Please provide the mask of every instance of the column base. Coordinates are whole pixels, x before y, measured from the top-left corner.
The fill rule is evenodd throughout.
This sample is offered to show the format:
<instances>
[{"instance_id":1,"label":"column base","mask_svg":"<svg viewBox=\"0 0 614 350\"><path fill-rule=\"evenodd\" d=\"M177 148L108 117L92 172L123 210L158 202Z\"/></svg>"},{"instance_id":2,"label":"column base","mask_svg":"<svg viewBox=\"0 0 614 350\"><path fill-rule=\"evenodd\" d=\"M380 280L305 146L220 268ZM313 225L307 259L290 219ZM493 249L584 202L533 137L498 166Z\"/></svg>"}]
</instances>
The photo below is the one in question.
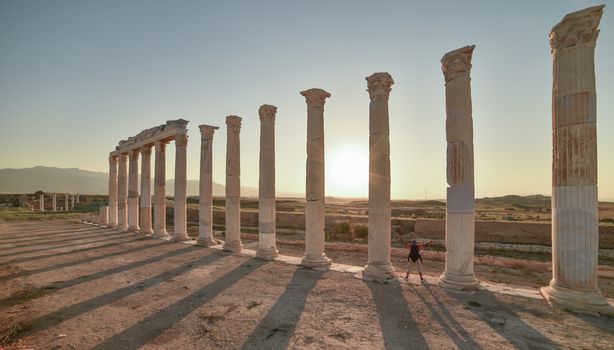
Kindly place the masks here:
<instances>
[{"instance_id":1,"label":"column base","mask_svg":"<svg viewBox=\"0 0 614 350\"><path fill-rule=\"evenodd\" d=\"M214 239L210 237L203 238L199 237L198 236L196 243L196 245L201 246L208 247L218 245L220 244Z\"/></svg>"},{"instance_id":2,"label":"column base","mask_svg":"<svg viewBox=\"0 0 614 350\"><path fill-rule=\"evenodd\" d=\"M327 258L325 253L323 253L319 255L315 255L305 254L303 258L302 259L301 265L306 268L326 268L330 266L332 262L331 258Z\"/></svg>"},{"instance_id":3,"label":"column base","mask_svg":"<svg viewBox=\"0 0 614 350\"><path fill-rule=\"evenodd\" d=\"M275 248L259 248L256 253L256 258L258 258L268 260L272 260L278 257L278 250Z\"/></svg>"},{"instance_id":4,"label":"column base","mask_svg":"<svg viewBox=\"0 0 614 350\"><path fill-rule=\"evenodd\" d=\"M152 234L153 232L153 230L149 229L140 229L139 233L147 235L148 234Z\"/></svg>"},{"instance_id":5,"label":"column base","mask_svg":"<svg viewBox=\"0 0 614 350\"><path fill-rule=\"evenodd\" d=\"M439 283L440 287L447 289L467 291L473 291L478 290L479 282L474 275L460 275L452 274L448 272L444 272L440 277Z\"/></svg>"},{"instance_id":6,"label":"column base","mask_svg":"<svg viewBox=\"0 0 614 350\"><path fill-rule=\"evenodd\" d=\"M554 285L549 285L551 286L543 287L539 290L542 295L552 307L569 310L574 312L598 316L614 316L614 307L610 305L600 292L594 291L582 292Z\"/></svg>"},{"instance_id":7,"label":"column base","mask_svg":"<svg viewBox=\"0 0 614 350\"><path fill-rule=\"evenodd\" d=\"M129 226L127 230L129 232L139 233L140 229L140 228L141 227L137 226L132 225L134 226Z\"/></svg>"},{"instance_id":8,"label":"column base","mask_svg":"<svg viewBox=\"0 0 614 350\"><path fill-rule=\"evenodd\" d=\"M171 241L178 242L182 242L189 241L192 239L186 234L176 234L175 236L174 234L171 240Z\"/></svg>"},{"instance_id":9,"label":"column base","mask_svg":"<svg viewBox=\"0 0 614 350\"><path fill-rule=\"evenodd\" d=\"M150 238L169 238L172 236L169 234L165 231L157 231L159 232L154 231Z\"/></svg>"},{"instance_id":10,"label":"column base","mask_svg":"<svg viewBox=\"0 0 614 350\"><path fill-rule=\"evenodd\" d=\"M126 225L121 225L117 226L117 229L122 232L127 232L128 230L128 226Z\"/></svg>"},{"instance_id":11,"label":"column base","mask_svg":"<svg viewBox=\"0 0 614 350\"><path fill-rule=\"evenodd\" d=\"M229 251L234 253L238 253L242 251L243 247L243 245L241 241L239 239L238 241L226 242L223 246L223 250L225 251Z\"/></svg>"},{"instance_id":12,"label":"column base","mask_svg":"<svg viewBox=\"0 0 614 350\"><path fill-rule=\"evenodd\" d=\"M378 281L382 282L383 281L394 279L396 278L395 274L395 270L393 266L389 263L367 263L364 268L363 277L364 279Z\"/></svg>"}]
</instances>

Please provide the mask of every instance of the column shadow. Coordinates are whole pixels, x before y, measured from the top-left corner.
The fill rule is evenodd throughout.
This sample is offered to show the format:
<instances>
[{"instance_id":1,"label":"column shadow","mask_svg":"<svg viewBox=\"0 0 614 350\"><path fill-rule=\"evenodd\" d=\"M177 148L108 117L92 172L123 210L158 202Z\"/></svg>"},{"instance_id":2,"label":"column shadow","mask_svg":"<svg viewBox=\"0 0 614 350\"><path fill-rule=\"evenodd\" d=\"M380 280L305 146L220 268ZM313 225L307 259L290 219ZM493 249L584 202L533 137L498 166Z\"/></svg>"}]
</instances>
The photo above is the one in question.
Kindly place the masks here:
<instances>
[{"instance_id":1,"label":"column shadow","mask_svg":"<svg viewBox=\"0 0 614 350\"><path fill-rule=\"evenodd\" d=\"M46 246L27 250L23 250L15 252L4 254L0 254L0 258L5 258L7 257L25 254L41 251L60 249L82 245L97 243L125 238L126 236L103 234L98 235L92 235L88 237L84 237L80 239L71 240L73 243L54 245ZM87 240L92 238L96 238L99 237L103 237L105 238L94 240ZM80 242L73 242L79 240Z\"/></svg>"},{"instance_id":2,"label":"column shadow","mask_svg":"<svg viewBox=\"0 0 614 350\"><path fill-rule=\"evenodd\" d=\"M395 280L386 284L364 281L369 289L374 300L379 321L384 341L384 345L386 349L428 349L429 347L417 324L412 316L412 312L402 292L399 281Z\"/></svg>"},{"instance_id":3,"label":"column shadow","mask_svg":"<svg viewBox=\"0 0 614 350\"><path fill-rule=\"evenodd\" d=\"M305 307L306 301L309 294L326 271L316 271L302 268L298 268L295 272L285 291L278 299L241 347L243 349L286 349L294 333L296 326Z\"/></svg>"},{"instance_id":4,"label":"column shadow","mask_svg":"<svg viewBox=\"0 0 614 350\"><path fill-rule=\"evenodd\" d=\"M117 235L118 233L112 230L98 230L86 230L78 232L72 231L74 232L70 234L58 235L52 237L48 237L40 239L34 239L23 240L16 242L0 242L0 245L9 245L11 246L0 247L0 250L17 248L18 247L23 247L41 245L53 243L60 241L64 242L76 240L82 238L87 238L97 236L102 234L111 235Z\"/></svg>"},{"instance_id":5,"label":"column shadow","mask_svg":"<svg viewBox=\"0 0 614 350\"><path fill-rule=\"evenodd\" d=\"M247 275L269 262L259 259L251 259L226 274L186 297L170 305L99 344L92 348L97 350L108 349L138 349L164 332L175 325L189 314L208 302Z\"/></svg>"},{"instance_id":6,"label":"column shadow","mask_svg":"<svg viewBox=\"0 0 614 350\"><path fill-rule=\"evenodd\" d=\"M83 232L89 232L94 230L90 229L80 228L82 229L74 229L58 231L49 231L53 229L48 229L41 232L48 232L48 234L40 235L23 235L23 237L12 237L8 238L0 239L0 244L7 244L28 242L33 240L40 239L45 239L55 237L59 237L76 235Z\"/></svg>"}]
</instances>

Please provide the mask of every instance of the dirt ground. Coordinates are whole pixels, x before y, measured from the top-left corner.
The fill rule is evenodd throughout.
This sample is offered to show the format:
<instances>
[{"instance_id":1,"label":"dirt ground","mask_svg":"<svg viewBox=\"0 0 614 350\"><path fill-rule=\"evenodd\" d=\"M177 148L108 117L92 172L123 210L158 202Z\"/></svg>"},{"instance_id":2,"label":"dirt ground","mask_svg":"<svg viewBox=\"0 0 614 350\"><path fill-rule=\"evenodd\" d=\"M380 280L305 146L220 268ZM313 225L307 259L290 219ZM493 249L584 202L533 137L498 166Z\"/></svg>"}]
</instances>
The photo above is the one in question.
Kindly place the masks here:
<instances>
[{"instance_id":1,"label":"dirt ground","mask_svg":"<svg viewBox=\"0 0 614 350\"><path fill-rule=\"evenodd\" d=\"M430 283L421 286L413 276L408 284L400 281L383 284L362 281L344 273L315 271L275 262L268 262L241 255L234 255L214 249L167 242L66 221L0 222L0 340L6 349L283 349L451 349L513 349L609 349L614 343L614 319L583 316L551 308L542 300L515 297L482 291L473 294L447 292ZM338 262L364 264L364 255L332 251L329 255ZM426 265L427 273L436 277L443 267L438 261ZM297 247L281 247L281 253L298 254ZM475 267L478 275L484 272Z\"/></svg>"}]
</instances>

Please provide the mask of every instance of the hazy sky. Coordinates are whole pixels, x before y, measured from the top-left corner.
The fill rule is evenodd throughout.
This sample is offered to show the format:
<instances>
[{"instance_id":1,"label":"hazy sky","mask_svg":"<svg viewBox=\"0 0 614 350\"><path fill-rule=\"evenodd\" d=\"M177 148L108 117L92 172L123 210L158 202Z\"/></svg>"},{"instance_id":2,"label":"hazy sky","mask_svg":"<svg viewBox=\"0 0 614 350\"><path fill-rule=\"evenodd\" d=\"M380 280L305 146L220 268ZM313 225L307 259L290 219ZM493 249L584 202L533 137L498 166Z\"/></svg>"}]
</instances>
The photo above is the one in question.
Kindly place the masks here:
<instances>
[{"instance_id":1,"label":"hazy sky","mask_svg":"<svg viewBox=\"0 0 614 350\"><path fill-rule=\"evenodd\" d=\"M277 191L304 192L305 176L306 104L299 92L312 87L324 88L332 94L325 105L325 126L327 166L327 196L367 196L366 163L368 152L368 100L365 77L377 71L388 71L395 81L390 97L392 196L398 198L445 198L445 114L444 81L439 62L444 53L465 45L475 44L472 75L476 190L477 197L507 194L551 194L551 57L547 33L566 13L606 2L596 53L600 198L614 197L614 2L572 1L222 1L0 1L0 168L17 168L41 165L108 171L108 154L120 140L146 129L180 117L189 120L188 179L198 179L200 140L197 124L209 124L221 126L214 139L214 181L224 184L225 146L225 116L235 114L243 117L242 142L242 185L258 185L259 118L258 107L265 103L276 105ZM170 146L167 162L168 178L173 178L174 147Z\"/></svg>"}]
</instances>

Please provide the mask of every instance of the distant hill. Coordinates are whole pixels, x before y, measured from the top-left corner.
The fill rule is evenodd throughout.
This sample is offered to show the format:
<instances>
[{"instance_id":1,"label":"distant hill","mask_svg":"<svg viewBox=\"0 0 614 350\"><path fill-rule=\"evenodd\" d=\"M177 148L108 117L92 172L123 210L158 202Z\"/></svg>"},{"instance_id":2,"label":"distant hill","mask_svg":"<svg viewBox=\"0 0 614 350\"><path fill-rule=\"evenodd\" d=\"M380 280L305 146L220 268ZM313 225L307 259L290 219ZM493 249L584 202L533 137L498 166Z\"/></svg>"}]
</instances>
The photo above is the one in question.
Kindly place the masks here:
<instances>
[{"instance_id":1,"label":"distant hill","mask_svg":"<svg viewBox=\"0 0 614 350\"><path fill-rule=\"evenodd\" d=\"M526 196L512 195L504 195L506 196L494 197L487 197L476 199L476 204L480 205L498 207L514 207L522 209L530 209L549 208L551 205L551 197L542 195L530 195Z\"/></svg>"}]
</instances>

